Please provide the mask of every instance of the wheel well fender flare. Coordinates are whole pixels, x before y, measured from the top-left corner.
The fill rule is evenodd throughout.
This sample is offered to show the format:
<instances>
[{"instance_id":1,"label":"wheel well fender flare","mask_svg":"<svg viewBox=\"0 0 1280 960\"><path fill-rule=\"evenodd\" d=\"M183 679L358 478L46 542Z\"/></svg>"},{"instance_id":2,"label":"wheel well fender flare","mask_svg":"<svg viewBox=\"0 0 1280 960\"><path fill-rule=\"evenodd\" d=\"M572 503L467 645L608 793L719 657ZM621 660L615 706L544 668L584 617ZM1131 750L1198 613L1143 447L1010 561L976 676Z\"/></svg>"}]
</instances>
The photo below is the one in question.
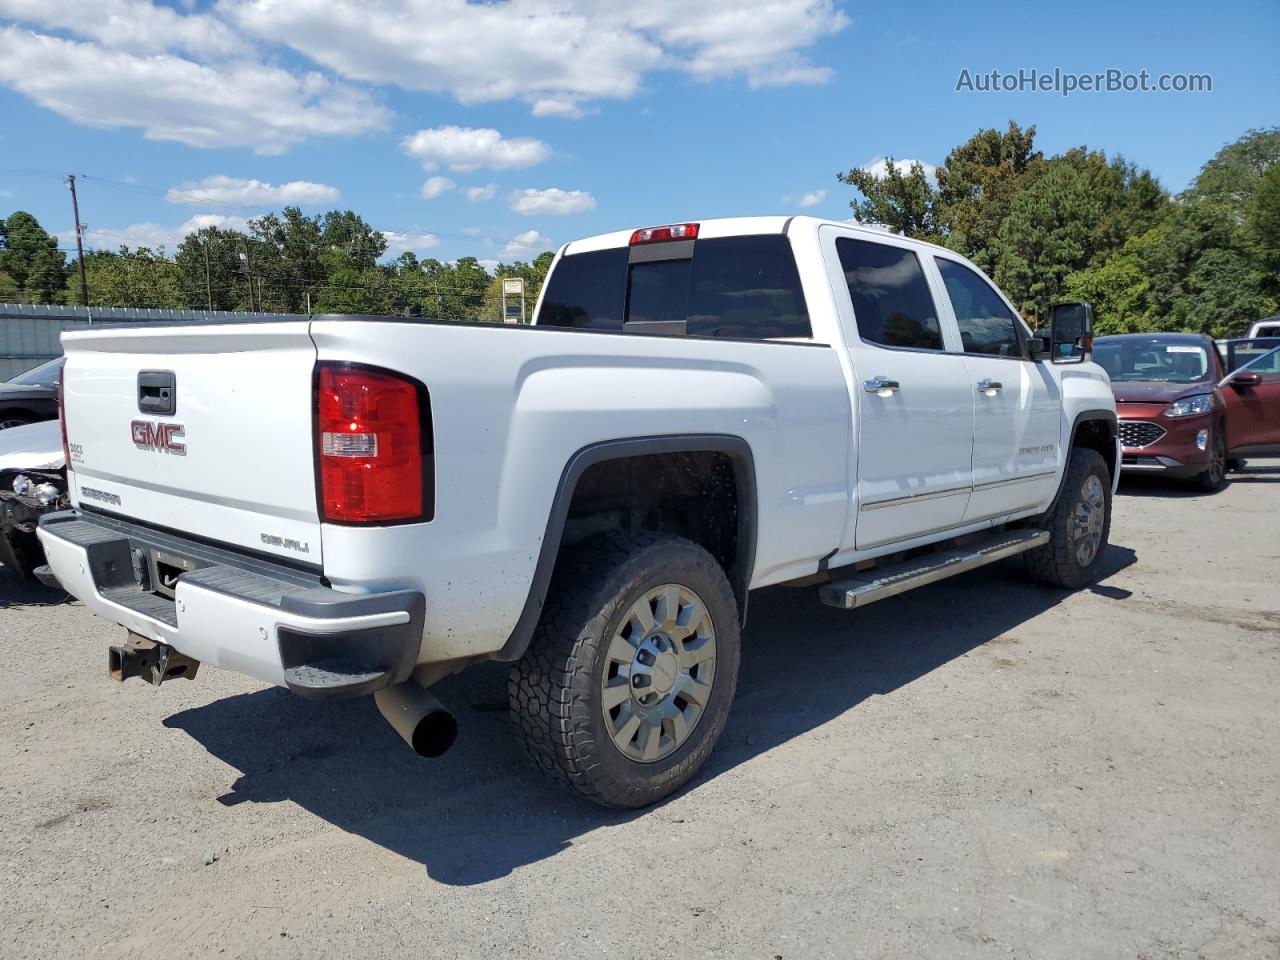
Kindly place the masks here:
<instances>
[{"instance_id":1,"label":"wheel well fender flare","mask_svg":"<svg viewBox=\"0 0 1280 960\"><path fill-rule=\"evenodd\" d=\"M723 453L733 466L737 491L737 551L730 581L737 599L740 623L746 622L747 594L754 565L757 530L757 497L754 458L749 443L740 436L725 434L680 434L606 440L587 445L572 455L564 467L553 498L531 585L517 623L501 649L492 655L492 659L510 663L523 656L540 617L560 549L563 531L578 482L588 469L600 463L639 456L678 453Z\"/></svg>"},{"instance_id":2,"label":"wheel well fender flare","mask_svg":"<svg viewBox=\"0 0 1280 960\"><path fill-rule=\"evenodd\" d=\"M1075 449L1077 438L1081 425L1091 422L1103 422L1108 426L1114 449L1109 458L1104 455L1104 459L1108 459L1112 475L1113 484L1120 471L1120 447L1113 442L1118 435L1118 418L1115 411L1104 409L1091 409L1079 412L1072 421L1068 443L1064 452L1062 475L1059 480L1058 489L1045 514L1051 514L1056 508L1064 489L1068 473L1071 451Z\"/></svg>"}]
</instances>

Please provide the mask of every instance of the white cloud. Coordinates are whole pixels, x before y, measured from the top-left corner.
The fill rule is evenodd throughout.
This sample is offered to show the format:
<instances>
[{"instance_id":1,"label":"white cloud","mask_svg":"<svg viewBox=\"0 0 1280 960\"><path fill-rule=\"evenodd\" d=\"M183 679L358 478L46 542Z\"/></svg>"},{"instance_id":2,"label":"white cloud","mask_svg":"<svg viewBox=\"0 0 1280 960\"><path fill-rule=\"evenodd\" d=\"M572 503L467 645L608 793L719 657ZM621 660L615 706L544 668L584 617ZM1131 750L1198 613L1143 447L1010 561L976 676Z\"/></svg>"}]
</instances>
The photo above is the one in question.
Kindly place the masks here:
<instances>
[{"instance_id":1,"label":"white cloud","mask_svg":"<svg viewBox=\"0 0 1280 960\"><path fill-rule=\"evenodd\" d=\"M477 260L478 265L485 269L488 273L493 274L502 264L500 260L486 258Z\"/></svg>"},{"instance_id":2,"label":"white cloud","mask_svg":"<svg viewBox=\"0 0 1280 960\"><path fill-rule=\"evenodd\" d=\"M151 222L133 224L122 227L90 228L84 232L84 242L87 249L114 251L123 246L134 248L146 246L155 251L162 248L170 255L174 254L185 237L189 234L210 227L243 231L247 229L248 218L215 214L200 214L190 218L177 226L165 226ZM73 232L67 231L59 236L60 246L69 249L74 247L75 240Z\"/></svg>"},{"instance_id":3,"label":"white cloud","mask_svg":"<svg viewBox=\"0 0 1280 960\"><path fill-rule=\"evenodd\" d=\"M595 208L597 200L589 193L578 190L567 191L557 188L550 188L542 190L530 188L513 192L510 198L510 206L513 211L526 215L548 214L561 215L585 212Z\"/></svg>"},{"instance_id":4,"label":"white cloud","mask_svg":"<svg viewBox=\"0 0 1280 960\"><path fill-rule=\"evenodd\" d=\"M751 87L826 82L832 70L812 64L801 52L849 23L831 0L773 0L745 8L739 0L652 0L640 5L598 0L509 0L500 4L450 0L223 0L218 9L244 30L266 41L284 45L351 80L450 94L464 104L523 98L539 116L575 116L582 100L631 97L640 87L645 74L656 69L680 70L700 79L743 76Z\"/></svg>"},{"instance_id":5,"label":"white cloud","mask_svg":"<svg viewBox=\"0 0 1280 960\"><path fill-rule=\"evenodd\" d=\"M531 102L531 113L537 117L559 117L575 119L584 116L586 112L575 97L562 97L553 96L537 98Z\"/></svg>"},{"instance_id":6,"label":"white cloud","mask_svg":"<svg viewBox=\"0 0 1280 960\"><path fill-rule=\"evenodd\" d=\"M436 170L442 165L456 171L468 172L483 168L500 170L530 167L543 161L551 154L548 145L534 138L504 138L498 130L490 128L465 128L452 125L418 131L402 139L401 144L404 152L420 161L426 170Z\"/></svg>"},{"instance_id":7,"label":"white cloud","mask_svg":"<svg viewBox=\"0 0 1280 960\"><path fill-rule=\"evenodd\" d=\"M93 127L140 127L147 139L173 141L200 147L248 147L261 154L277 154L311 136L360 133L385 125L389 115L366 94L313 72L297 75L276 67L241 60L213 67L171 54L142 55L35 33L12 26L0 29L0 81L72 121Z\"/></svg>"},{"instance_id":8,"label":"white cloud","mask_svg":"<svg viewBox=\"0 0 1280 960\"><path fill-rule=\"evenodd\" d=\"M213 16L202 14L183 15L169 7L144 0L97 0L87 3L82 0L0 0L0 16L47 28L66 31L80 37L97 41L111 48L145 54L153 54L173 50L183 50L202 56L219 56L246 52L251 45L227 24Z\"/></svg>"},{"instance_id":9,"label":"white cloud","mask_svg":"<svg viewBox=\"0 0 1280 960\"><path fill-rule=\"evenodd\" d=\"M423 183L420 189L420 196L424 199L433 199L456 187L456 182L444 176L432 176Z\"/></svg>"},{"instance_id":10,"label":"white cloud","mask_svg":"<svg viewBox=\"0 0 1280 960\"><path fill-rule=\"evenodd\" d=\"M433 234L411 233L406 233L391 231L380 231L387 242L387 254L399 254L409 251L416 252L430 249L440 246L440 239Z\"/></svg>"},{"instance_id":11,"label":"white cloud","mask_svg":"<svg viewBox=\"0 0 1280 960\"><path fill-rule=\"evenodd\" d=\"M552 240L535 229L531 229L518 234L507 243L501 254L501 259L516 259L529 260L548 249L554 249Z\"/></svg>"},{"instance_id":12,"label":"white cloud","mask_svg":"<svg viewBox=\"0 0 1280 960\"><path fill-rule=\"evenodd\" d=\"M827 195L828 191L824 190L817 190L804 193L796 197L789 195L783 197L784 203L793 203L797 206L803 208L810 208L816 206L822 202Z\"/></svg>"},{"instance_id":13,"label":"white cloud","mask_svg":"<svg viewBox=\"0 0 1280 960\"><path fill-rule=\"evenodd\" d=\"M188 182L170 189L165 196L172 203L206 203L250 206L291 205L310 205L336 202L340 195L338 189L329 185L305 181L292 181L276 185L254 179L235 178L222 175L213 175L196 182Z\"/></svg>"},{"instance_id":14,"label":"white cloud","mask_svg":"<svg viewBox=\"0 0 1280 960\"><path fill-rule=\"evenodd\" d=\"M929 181L936 185L936 176L937 166L926 162L907 159L893 160L894 168L904 175L909 175L914 164L919 163ZM863 165L860 169L879 179L885 178L888 172L888 158L882 155Z\"/></svg>"},{"instance_id":15,"label":"white cloud","mask_svg":"<svg viewBox=\"0 0 1280 960\"><path fill-rule=\"evenodd\" d=\"M467 199L472 202L483 202L491 200L496 195L497 185L492 183L484 186L474 186L467 189L466 194Z\"/></svg>"}]
</instances>

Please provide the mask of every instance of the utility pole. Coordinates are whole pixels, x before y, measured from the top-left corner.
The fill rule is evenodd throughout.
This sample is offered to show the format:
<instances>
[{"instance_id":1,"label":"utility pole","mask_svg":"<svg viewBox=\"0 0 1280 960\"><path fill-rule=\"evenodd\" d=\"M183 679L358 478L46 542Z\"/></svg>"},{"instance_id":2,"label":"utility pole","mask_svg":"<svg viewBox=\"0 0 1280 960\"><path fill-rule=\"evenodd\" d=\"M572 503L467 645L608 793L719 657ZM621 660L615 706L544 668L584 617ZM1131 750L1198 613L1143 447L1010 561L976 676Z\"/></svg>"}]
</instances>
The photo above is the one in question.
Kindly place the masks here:
<instances>
[{"instance_id":1,"label":"utility pole","mask_svg":"<svg viewBox=\"0 0 1280 960\"><path fill-rule=\"evenodd\" d=\"M249 302L249 308L251 312L257 312L257 307L255 303L251 259L247 240L243 240L242 243L244 250L242 257L245 263Z\"/></svg>"},{"instance_id":2,"label":"utility pole","mask_svg":"<svg viewBox=\"0 0 1280 960\"><path fill-rule=\"evenodd\" d=\"M211 312L213 309L211 289L210 270L208 243L209 239L208 236L203 236L201 244L204 256L206 281L206 287L208 308Z\"/></svg>"},{"instance_id":3,"label":"utility pole","mask_svg":"<svg viewBox=\"0 0 1280 960\"><path fill-rule=\"evenodd\" d=\"M78 257L78 266L82 305L88 308L88 294L82 235L83 229L78 210L78 201L76 189L76 175L68 175L66 181L69 187L73 206L73 214Z\"/></svg>"}]
</instances>

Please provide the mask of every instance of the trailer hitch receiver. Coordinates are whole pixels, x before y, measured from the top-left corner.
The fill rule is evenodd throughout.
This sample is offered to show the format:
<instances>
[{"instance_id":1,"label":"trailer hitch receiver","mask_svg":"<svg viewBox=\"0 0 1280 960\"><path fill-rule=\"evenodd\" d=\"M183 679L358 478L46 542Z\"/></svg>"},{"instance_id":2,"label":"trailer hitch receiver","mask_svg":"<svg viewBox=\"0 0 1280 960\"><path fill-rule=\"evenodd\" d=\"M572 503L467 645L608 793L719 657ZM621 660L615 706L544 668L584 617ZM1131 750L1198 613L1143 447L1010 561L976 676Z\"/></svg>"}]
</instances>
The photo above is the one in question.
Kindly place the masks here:
<instances>
[{"instance_id":1,"label":"trailer hitch receiver","mask_svg":"<svg viewBox=\"0 0 1280 960\"><path fill-rule=\"evenodd\" d=\"M125 644L110 646L108 667L110 677L120 683L135 676L157 686L166 680L181 678L194 679L200 662L180 653L169 645L157 642L130 631Z\"/></svg>"}]
</instances>

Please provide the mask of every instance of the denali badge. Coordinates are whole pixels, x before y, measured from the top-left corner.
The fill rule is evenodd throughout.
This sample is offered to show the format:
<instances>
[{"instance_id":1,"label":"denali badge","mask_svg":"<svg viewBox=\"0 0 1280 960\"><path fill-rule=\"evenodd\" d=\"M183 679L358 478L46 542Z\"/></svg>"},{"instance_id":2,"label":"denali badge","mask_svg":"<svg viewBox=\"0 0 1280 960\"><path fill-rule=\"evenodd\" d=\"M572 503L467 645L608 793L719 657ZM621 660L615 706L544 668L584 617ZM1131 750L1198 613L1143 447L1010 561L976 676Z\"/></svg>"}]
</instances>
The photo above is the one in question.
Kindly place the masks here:
<instances>
[{"instance_id":1,"label":"denali badge","mask_svg":"<svg viewBox=\"0 0 1280 960\"><path fill-rule=\"evenodd\" d=\"M260 533L260 539L264 544L293 550L304 553L309 553L309 542L300 541L294 538L286 538L266 533Z\"/></svg>"},{"instance_id":2,"label":"denali badge","mask_svg":"<svg viewBox=\"0 0 1280 960\"><path fill-rule=\"evenodd\" d=\"M135 446L142 449L182 456L186 456L186 445L179 440L185 433L185 428L181 424L134 420L131 424L131 434Z\"/></svg>"}]
</instances>

